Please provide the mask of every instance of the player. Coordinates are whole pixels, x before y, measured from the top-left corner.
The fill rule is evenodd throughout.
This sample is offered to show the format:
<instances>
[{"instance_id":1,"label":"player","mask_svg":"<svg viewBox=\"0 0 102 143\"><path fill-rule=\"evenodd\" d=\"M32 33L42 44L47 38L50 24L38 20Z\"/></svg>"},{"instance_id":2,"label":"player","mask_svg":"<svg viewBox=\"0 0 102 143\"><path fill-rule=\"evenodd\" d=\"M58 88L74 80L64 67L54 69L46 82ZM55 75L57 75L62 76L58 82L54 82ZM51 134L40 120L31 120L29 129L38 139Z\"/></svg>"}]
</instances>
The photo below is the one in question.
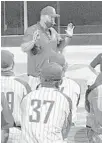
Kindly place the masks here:
<instances>
[{"instance_id":1,"label":"player","mask_svg":"<svg viewBox=\"0 0 102 143\"><path fill-rule=\"evenodd\" d=\"M80 98L80 94L81 90L79 85L73 80L69 78L63 77L63 81L60 87L61 92L62 92L67 95L67 96L71 98L72 102L72 120L74 126L77 120L77 110Z\"/></svg>"},{"instance_id":2,"label":"player","mask_svg":"<svg viewBox=\"0 0 102 143\"><path fill-rule=\"evenodd\" d=\"M61 80L62 74L62 67L56 63L50 63L45 66L47 67L43 67L41 73L41 87L40 87L36 90L35 90L23 98L21 105L22 113L22 122L21 127L22 125L22 131L20 143L64 143L71 125L71 116L72 118L71 109L71 100L65 95L61 93L58 89Z\"/></svg>"},{"instance_id":3,"label":"player","mask_svg":"<svg viewBox=\"0 0 102 143\"><path fill-rule=\"evenodd\" d=\"M100 73L97 77L95 81L92 85L88 86L88 89L86 90L85 99L85 110L86 108L87 112L90 112L90 104L88 100L89 93L93 90L98 86L100 85L101 82L102 84L101 78L102 80L102 74Z\"/></svg>"},{"instance_id":4,"label":"player","mask_svg":"<svg viewBox=\"0 0 102 143\"><path fill-rule=\"evenodd\" d=\"M25 33L22 44L21 45L23 51L27 53L28 58L27 65L27 73L29 77L29 85L31 86L32 90L36 90L35 89L37 85L40 81L39 77L41 69L44 65L46 61L47 59L48 61L49 55L51 55L52 50L56 52L62 51L62 50L65 46L69 44L70 41L72 36L73 36L73 31L74 27L73 24L69 24L67 28L66 33L65 39L62 39L60 36L53 27L53 26L55 23L55 18L59 17L59 16L56 12L54 8L50 6L47 6L41 10L40 22L28 28L26 32Z\"/></svg>"},{"instance_id":5,"label":"player","mask_svg":"<svg viewBox=\"0 0 102 143\"><path fill-rule=\"evenodd\" d=\"M97 78L94 84L93 89L92 88L88 95L89 106L90 108L89 113L87 117L87 126L89 141L92 142L97 143L101 143L102 141L102 73L100 73L100 74Z\"/></svg>"},{"instance_id":6,"label":"player","mask_svg":"<svg viewBox=\"0 0 102 143\"><path fill-rule=\"evenodd\" d=\"M73 80L69 78L65 77L65 73L67 69L67 64L63 55L58 53L56 54L57 53L53 54L51 57L50 55L49 62L54 62L60 64L63 68L63 74L62 83L59 87L61 88L59 90L63 93L67 95L67 96L71 98L72 102L72 121L74 126L77 119L77 108L79 103L81 90L79 85Z\"/></svg>"},{"instance_id":7,"label":"player","mask_svg":"<svg viewBox=\"0 0 102 143\"><path fill-rule=\"evenodd\" d=\"M12 116L12 114L9 108L8 103L5 97L5 95L4 97L1 93L1 143L7 143L9 135L9 128L13 127L14 125L14 120Z\"/></svg>"},{"instance_id":8,"label":"player","mask_svg":"<svg viewBox=\"0 0 102 143\"><path fill-rule=\"evenodd\" d=\"M12 53L6 50L2 50L1 53L1 92L2 96L5 96L7 100L11 111L15 122L16 126L20 126L21 119L20 108L20 103L23 97L31 91L31 90L28 84L18 78L15 77L14 74L13 70L14 66L14 57ZM10 129L10 133L8 143L17 143L19 140L20 133L21 131L17 128L15 127Z\"/></svg>"}]
</instances>

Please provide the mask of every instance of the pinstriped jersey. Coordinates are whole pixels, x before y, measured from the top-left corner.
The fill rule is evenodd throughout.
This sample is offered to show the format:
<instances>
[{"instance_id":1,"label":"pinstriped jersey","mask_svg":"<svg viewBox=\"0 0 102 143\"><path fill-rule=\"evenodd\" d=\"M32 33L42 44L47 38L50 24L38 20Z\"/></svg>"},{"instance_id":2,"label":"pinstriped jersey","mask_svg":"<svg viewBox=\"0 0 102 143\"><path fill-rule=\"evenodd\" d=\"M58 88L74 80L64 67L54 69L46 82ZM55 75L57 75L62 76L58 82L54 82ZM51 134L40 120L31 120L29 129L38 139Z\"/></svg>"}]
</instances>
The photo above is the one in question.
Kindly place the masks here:
<instances>
[{"instance_id":1,"label":"pinstriped jersey","mask_svg":"<svg viewBox=\"0 0 102 143\"><path fill-rule=\"evenodd\" d=\"M5 95L4 97L2 93L1 95L1 129L8 129L13 126L14 122L11 111L10 111L7 100L6 101Z\"/></svg>"},{"instance_id":2,"label":"pinstriped jersey","mask_svg":"<svg viewBox=\"0 0 102 143\"><path fill-rule=\"evenodd\" d=\"M59 142L63 143L63 131L68 130L65 128L68 128L68 117L70 112L70 108L69 103L66 97L57 90L58 89L41 87L39 89L34 91L30 93L26 96L24 98L22 101L21 105L22 115L22 121L21 125L22 127L21 143L59 143Z\"/></svg>"},{"instance_id":3,"label":"pinstriped jersey","mask_svg":"<svg viewBox=\"0 0 102 143\"><path fill-rule=\"evenodd\" d=\"M12 112L12 114L14 118L15 123L18 125L21 123L21 116L20 103L23 97L24 96L30 92L31 91L29 86L26 84L28 83L26 83L18 78L17 78L10 76L1 76L1 90L2 96L3 94L6 98L8 102L10 108Z\"/></svg>"},{"instance_id":4,"label":"pinstriped jersey","mask_svg":"<svg viewBox=\"0 0 102 143\"><path fill-rule=\"evenodd\" d=\"M65 77L64 76L63 81L60 87L61 92L62 92L67 95L67 96L71 98L72 102L72 121L74 122L76 119L76 115L77 105L78 99L80 95L80 86L73 80Z\"/></svg>"},{"instance_id":5,"label":"pinstriped jersey","mask_svg":"<svg viewBox=\"0 0 102 143\"><path fill-rule=\"evenodd\" d=\"M99 134L101 134L102 137L102 84L99 85L89 93L88 98L89 104L90 102L90 112L87 117L87 125L91 127L93 130Z\"/></svg>"},{"instance_id":6,"label":"pinstriped jersey","mask_svg":"<svg viewBox=\"0 0 102 143\"><path fill-rule=\"evenodd\" d=\"M32 54L31 50L27 52L28 57L28 61L27 65L28 69L27 68L28 72L28 75L31 75L35 77L39 76L41 68L42 68L48 59L52 51L53 50L57 52L58 50L59 52L58 46L57 48L57 44L59 44L61 40L60 35L58 35L57 31L53 28L48 29L50 30L50 36L48 35L44 29L40 24L41 23L38 23L34 25L29 27L26 31L23 38L23 43L25 43L31 41L36 38L35 35L36 37L36 32L37 30L40 36L40 39L38 40L36 45L39 45L41 49L40 50L40 54L34 55Z\"/></svg>"}]
</instances>

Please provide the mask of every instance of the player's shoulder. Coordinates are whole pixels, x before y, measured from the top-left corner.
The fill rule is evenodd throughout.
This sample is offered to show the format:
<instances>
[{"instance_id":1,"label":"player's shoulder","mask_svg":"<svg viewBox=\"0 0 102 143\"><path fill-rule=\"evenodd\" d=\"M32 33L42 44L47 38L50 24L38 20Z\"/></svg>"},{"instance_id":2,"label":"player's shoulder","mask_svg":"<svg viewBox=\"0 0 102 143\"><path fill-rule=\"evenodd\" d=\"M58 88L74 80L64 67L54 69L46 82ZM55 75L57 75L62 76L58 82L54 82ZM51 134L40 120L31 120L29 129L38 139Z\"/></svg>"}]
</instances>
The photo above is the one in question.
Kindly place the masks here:
<instances>
[{"instance_id":1,"label":"player's shoulder","mask_svg":"<svg viewBox=\"0 0 102 143\"><path fill-rule=\"evenodd\" d=\"M38 27L37 24L35 24L27 28L25 34L27 33L31 33L35 31L35 29L36 31Z\"/></svg>"},{"instance_id":2,"label":"player's shoulder","mask_svg":"<svg viewBox=\"0 0 102 143\"><path fill-rule=\"evenodd\" d=\"M63 84L67 84L65 85L70 84L70 86L75 86L79 87L79 84L75 81L74 80L67 77L63 77Z\"/></svg>"},{"instance_id":3,"label":"player's shoulder","mask_svg":"<svg viewBox=\"0 0 102 143\"><path fill-rule=\"evenodd\" d=\"M102 53L98 54L97 58L98 57L102 59Z\"/></svg>"},{"instance_id":4,"label":"player's shoulder","mask_svg":"<svg viewBox=\"0 0 102 143\"><path fill-rule=\"evenodd\" d=\"M31 92L31 88L28 83L24 80L18 77L15 77L14 79L16 83L17 84L23 88L26 89L27 93L30 93Z\"/></svg>"},{"instance_id":5,"label":"player's shoulder","mask_svg":"<svg viewBox=\"0 0 102 143\"><path fill-rule=\"evenodd\" d=\"M72 108L72 101L70 97L69 97L64 93L60 91L58 91L60 96L62 96L60 97L64 99L64 104L67 104L70 108L71 110ZM63 103L63 100L62 101Z\"/></svg>"},{"instance_id":6,"label":"player's shoulder","mask_svg":"<svg viewBox=\"0 0 102 143\"><path fill-rule=\"evenodd\" d=\"M1 76L1 83L7 83L8 82L13 83L14 81L14 76Z\"/></svg>"},{"instance_id":7,"label":"player's shoulder","mask_svg":"<svg viewBox=\"0 0 102 143\"><path fill-rule=\"evenodd\" d=\"M88 95L88 101L91 102L92 102L92 100L98 96L98 92L97 87L93 89Z\"/></svg>"},{"instance_id":8,"label":"player's shoulder","mask_svg":"<svg viewBox=\"0 0 102 143\"><path fill-rule=\"evenodd\" d=\"M69 79L72 85L75 90L75 91L79 93L81 89L80 85L78 84L80 83L76 83L78 82L72 79Z\"/></svg>"},{"instance_id":9,"label":"player's shoulder","mask_svg":"<svg viewBox=\"0 0 102 143\"><path fill-rule=\"evenodd\" d=\"M24 96L23 97L21 103L22 104L26 102L30 102L32 99L36 98L36 90L30 92Z\"/></svg>"},{"instance_id":10,"label":"player's shoulder","mask_svg":"<svg viewBox=\"0 0 102 143\"><path fill-rule=\"evenodd\" d=\"M73 91L79 94L80 94L81 90L81 88L79 84L75 81L74 80L67 77L64 77L63 80L62 87L63 85L66 89L66 87L71 87L69 88L74 90Z\"/></svg>"}]
</instances>

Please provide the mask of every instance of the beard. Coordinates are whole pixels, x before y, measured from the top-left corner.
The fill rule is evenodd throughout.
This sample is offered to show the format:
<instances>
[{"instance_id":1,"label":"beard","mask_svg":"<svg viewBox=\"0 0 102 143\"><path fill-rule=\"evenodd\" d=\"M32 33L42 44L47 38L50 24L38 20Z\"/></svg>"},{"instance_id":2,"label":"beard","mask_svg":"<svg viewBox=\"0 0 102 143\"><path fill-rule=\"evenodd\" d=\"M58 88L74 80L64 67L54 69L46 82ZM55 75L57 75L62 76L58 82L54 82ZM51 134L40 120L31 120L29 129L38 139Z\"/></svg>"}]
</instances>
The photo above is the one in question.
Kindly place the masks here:
<instances>
[{"instance_id":1,"label":"beard","mask_svg":"<svg viewBox=\"0 0 102 143\"><path fill-rule=\"evenodd\" d=\"M47 28L50 28L54 26L54 24L50 22L46 21L48 22L45 22Z\"/></svg>"}]
</instances>

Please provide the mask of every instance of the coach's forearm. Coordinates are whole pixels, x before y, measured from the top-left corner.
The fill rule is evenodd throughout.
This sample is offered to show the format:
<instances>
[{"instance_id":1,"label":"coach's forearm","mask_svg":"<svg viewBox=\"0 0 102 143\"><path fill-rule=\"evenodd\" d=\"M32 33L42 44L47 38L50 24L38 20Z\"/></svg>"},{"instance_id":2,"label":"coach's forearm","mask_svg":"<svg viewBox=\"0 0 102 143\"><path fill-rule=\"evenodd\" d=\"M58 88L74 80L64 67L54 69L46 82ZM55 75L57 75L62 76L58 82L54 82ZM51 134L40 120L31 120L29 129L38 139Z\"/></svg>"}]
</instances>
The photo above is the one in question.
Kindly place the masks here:
<instances>
[{"instance_id":1,"label":"coach's forearm","mask_svg":"<svg viewBox=\"0 0 102 143\"><path fill-rule=\"evenodd\" d=\"M35 43L34 41L29 41L31 42L22 43L21 46L23 52L27 52L32 49Z\"/></svg>"},{"instance_id":2,"label":"coach's forearm","mask_svg":"<svg viewBox=\"0 0 102 143\"><path fill-rule=\"evenodd\" d=\"M58 47L59 50L61 51L70 43L71 39L71 37L66 36L64 40L62 41Z\"/></svg>"}]
</instances>

